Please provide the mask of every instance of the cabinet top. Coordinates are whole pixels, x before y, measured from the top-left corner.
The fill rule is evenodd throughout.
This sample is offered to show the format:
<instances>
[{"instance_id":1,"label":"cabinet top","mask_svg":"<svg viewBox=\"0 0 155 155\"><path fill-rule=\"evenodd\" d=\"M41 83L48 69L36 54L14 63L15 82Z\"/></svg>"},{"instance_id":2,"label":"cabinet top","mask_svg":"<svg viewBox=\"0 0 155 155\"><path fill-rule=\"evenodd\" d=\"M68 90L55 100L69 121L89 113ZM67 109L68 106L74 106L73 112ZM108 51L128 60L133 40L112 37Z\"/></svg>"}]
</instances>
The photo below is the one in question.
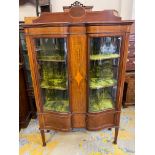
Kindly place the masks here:
<instances>
[{"instance_id":1,"label":"cabinet top","mask_svg":"<svg viewBox=\"0 0 155 155\"><path fill-rule=\"evenodd\" d=\"M113 10L94 11L88 12L81 6L74 6L70 8L68 12L57 12L53 13L45 12L47 13L42 13L40 17L26 17L24 26L25 28L34 27L40 27L57 26L66 26L79 25L77 26L84 25L130 25L134 22L131 20L123 20L117 15L117 11Z\"/></svg>"}]
</instances>

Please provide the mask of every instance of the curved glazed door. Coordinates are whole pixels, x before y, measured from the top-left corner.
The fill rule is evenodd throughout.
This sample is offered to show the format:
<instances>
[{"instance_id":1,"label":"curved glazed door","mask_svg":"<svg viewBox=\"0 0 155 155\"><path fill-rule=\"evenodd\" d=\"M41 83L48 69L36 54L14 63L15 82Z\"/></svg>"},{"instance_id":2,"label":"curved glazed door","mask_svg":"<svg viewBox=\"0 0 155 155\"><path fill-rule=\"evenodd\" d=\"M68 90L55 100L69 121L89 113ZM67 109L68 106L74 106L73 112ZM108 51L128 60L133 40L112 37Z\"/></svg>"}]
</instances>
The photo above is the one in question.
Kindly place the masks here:
<instances>
[{"instance_id":1,"label":"curved glazed door","mask_svg":"<svg viewBox=\"0 0 155 155\"><path fill-rule=\"evenodd\" d=\"M50 38L44 37L46 38L41 37L43 38L36 38L35 41L35 46L36 50L37 60L39 66L40 82L40 86L42 94L43 110L46 111L61 112L65 113L70 111L69 106L68 76L67 61L67 55L66 38Z\"/></svg>"},{"instance_id":2,"label":"curved glazed door","mask_svg":"<svg viewBox=\"0 0 155 155\"><path fill-rule=\"evenodd\" d=\"M71 116L70 112L69 93L68 71L68 61L67 38L65 37L58 37L60 36L54 37L42 36L40 37L38 36L33 38L35 54L36 62L37 75L40 77L36 78L38 82L37 86L39 90L40 94L39 96L41 104L40 106L42 110L41 111L40 115L43 119L42 124L43 122L43 124L42 128L47 129L52 129L64 131L67 131L71 129Z\"/></svg>"},{"instance_id":3,"label":"curved glazed door","mask_svg":"<svg viewBox=\"0 0 155 155\"><path fill-rule=\"evenodd\" d=\"M122 38L121 36L115 36L108 35L104 36L91 36L89 39L89 44L88 42L89 47L88 50L89 48L88 54L89 52L88 60L89 58L88 83L89 94L88 105L88 117L87 128L91 130L95 130L100 129L106 127L114 126L115 122L114 121L116 102L117 104L117 90L119 79L118 79L120 59L121 50Z\"/></svg>"},{"instance_id":4,"label":"curved glazed door","mask_svg":"<svg viewBox=\"0 0 155 155\"><path fill-rule=\"evenodd\" d=\"M105 110L114 108L115 106L116 100L116 96L118 77L119 60L120 56L121 38L122 37L116 36L106 36L104 37L94 37L90 38L90 41L89 68L89 112L100 112Z\"/></svg>"}]
</instances>

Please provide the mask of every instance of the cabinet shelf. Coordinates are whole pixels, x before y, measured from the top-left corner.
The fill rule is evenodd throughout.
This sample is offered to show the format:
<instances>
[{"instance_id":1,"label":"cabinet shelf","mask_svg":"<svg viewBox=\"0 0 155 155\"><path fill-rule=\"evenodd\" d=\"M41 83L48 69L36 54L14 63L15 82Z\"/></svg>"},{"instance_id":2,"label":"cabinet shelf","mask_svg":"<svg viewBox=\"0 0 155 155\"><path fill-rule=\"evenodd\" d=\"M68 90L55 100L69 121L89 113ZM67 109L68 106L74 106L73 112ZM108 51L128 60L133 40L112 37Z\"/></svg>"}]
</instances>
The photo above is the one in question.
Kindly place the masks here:
<instances>
[{"instance_id":1,"label":"cabinet shelf","mask_svg":"<svg viewBox=\"0 0 155 155\"><path fill-rule=\"evenodd\" d=\"M121 56L118 54L96 54L94 55L90 55L90 60L100 60L113 59L118 58Z\"/></svg>"},{"instance_id":2,"label":"cabinet shelf","mask_svg":"<svg viewBox=\"0 0 155 155\"><path fill-rule=\"evenodd\" d=\"M38 61L42 61L51 62L66 62L66 60L60 60L48 59L38 59Z\"/></svg>"},{"instance_id":3,"label":"cabinet shelf","mask_svg":"<svg viewBox=\"0 0 155 155\"><path fill-rule=\"evenodd\" d=\"M65 50L64 49L54 48L48 47L50 48L44 47L37 47L35 50L36 52L41 51L48 51L55 52L59 52L62 51L60 52L65 53Z\"/></svg>"},{"instance_id":4,"label":"cabinet shelf","mask_svg":"<svg viewBox=\"0 0 155 155\"><path fill-rule=\"evenodd\" d=\"M59 112L69 112L69 100L57 100L53 101L46 101L44 105L44 109L47 110Z\"/></svg>"},{"instance_id":5,"label":"cabinet shelf","mask_svg":"<svg viewBox=\"0 0 155 155\"><path fill-rule=\"evenodd\" d=\"M53 62L65 62L67 61L63 58L65 57L59 56L38 56L38 61L42 61Z\"/></svg>"},{"instance_id":6,"label":"cabinet shelf","mask_svg":"<svg viewBox=\"0 0 155 155\"><path fill-rule=\"evenodd\" d=\"M56 85L52 86L54 85L48 85L48 83L44 81L42 81L40 87L46 89L50 89L63 90L67 90L67 87L64 87L63 84Z\"/></svg>"},{"instance_id":7,"label":"cabinet shelf","mask_svg":"<svg viewBox=\"0 0 155 155\"><path fill-rule=\"evenodd\" d=\"M103 79L95 78L91 78L90 81L90 85L89 83L90 89L96 89L108 87L115 86L117 84L117 80L113 79Z\"/></svg>"},{"instance_id":8,"label":"cabinet shelf","mask_svg":"<svg viewBox=\"0 0 155 155\"><path fill-rule=\"evenodd\" d=\"M90 104L89 108L89 112L99 112L105 110L114 108L113 105L113 100L110 98L104 98L100 99L98 102L97 100L95 104Z\"/></svg>"}]
</instances>

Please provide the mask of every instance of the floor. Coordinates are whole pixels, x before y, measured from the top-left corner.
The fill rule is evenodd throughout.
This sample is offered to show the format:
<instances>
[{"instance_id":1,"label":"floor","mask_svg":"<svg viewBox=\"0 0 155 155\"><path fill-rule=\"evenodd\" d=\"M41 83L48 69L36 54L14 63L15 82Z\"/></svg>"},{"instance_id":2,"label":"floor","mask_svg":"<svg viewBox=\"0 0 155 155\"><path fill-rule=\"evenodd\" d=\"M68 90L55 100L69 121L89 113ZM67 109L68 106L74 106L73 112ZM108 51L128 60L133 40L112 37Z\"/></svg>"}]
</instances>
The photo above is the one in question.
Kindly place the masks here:
<instances>
[{"instance_id":1,"label":"floor","mask_svg":"<svg viewBox=\"0 0 155 155\"><path fill-rule=\"evenodd\" d=\"M30 124L29 125L26 129L21 129L19 137L20 137L19 144L20 144L19 149L20 155L134 155L135 149L134 151L135 145L135 134L134 129L135 131L134 107L130 107L128 108L122 109L120 128L117 145L113 144L114 133L114 129L110 130L104 130L92 132L84 130L85 129L76 129L72 132L65 133L61 132L50 131L49 133L46 133L46 140L47 144L46 147L42 147L42 143L40 133L38 129L38 121L36 120L31 120Z\"/></svg>"}]
</instances>

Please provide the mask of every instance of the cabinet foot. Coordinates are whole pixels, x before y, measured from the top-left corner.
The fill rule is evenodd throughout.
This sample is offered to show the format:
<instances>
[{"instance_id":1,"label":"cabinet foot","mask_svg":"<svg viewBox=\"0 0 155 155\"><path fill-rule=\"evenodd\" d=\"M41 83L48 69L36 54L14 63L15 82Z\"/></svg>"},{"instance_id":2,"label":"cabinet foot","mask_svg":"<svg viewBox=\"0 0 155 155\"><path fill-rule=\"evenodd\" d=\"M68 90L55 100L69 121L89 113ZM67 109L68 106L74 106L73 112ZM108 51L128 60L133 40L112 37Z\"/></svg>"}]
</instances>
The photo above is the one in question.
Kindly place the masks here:
<instances>
[{"instance_id":1,"label":"cabinet foot","mask_svg":"<svg viewBox=\"0 0 155 155\"><path fill-rule=\"evenodd\" d=\"M45 134L44 130L40 130L42 140L43 146L46 146L45 138Z\"/></svg>"},{"instance_id":2,"label":"cabinet foot","mask_svg":"<svg viewBox=\"0 0 155 155\"><path fill-rule=\"evenodd\" d=\"M117 144L117 141L114 140L113 144Z\"/></svg>"},{"instance_id":3,"label":"cabinet foot","mask_svg":"<svg viewBox=\"0 0 155 155\"><path fill-rule=\"evenodd\" d=\"M43 147L47 146L46 145L46 143L43 143Z\"/></svg>"},{"instance_id":4,"label":"cabinet foot","mask_svg":"<svg viewBox=\"0 0 155 155\"><path fill-rule=\"evenodd\" d=\"M114 142L112 143L117 144L117 140L119 128L115 128L115 133Z\"/></svg>"}]
</instances>

